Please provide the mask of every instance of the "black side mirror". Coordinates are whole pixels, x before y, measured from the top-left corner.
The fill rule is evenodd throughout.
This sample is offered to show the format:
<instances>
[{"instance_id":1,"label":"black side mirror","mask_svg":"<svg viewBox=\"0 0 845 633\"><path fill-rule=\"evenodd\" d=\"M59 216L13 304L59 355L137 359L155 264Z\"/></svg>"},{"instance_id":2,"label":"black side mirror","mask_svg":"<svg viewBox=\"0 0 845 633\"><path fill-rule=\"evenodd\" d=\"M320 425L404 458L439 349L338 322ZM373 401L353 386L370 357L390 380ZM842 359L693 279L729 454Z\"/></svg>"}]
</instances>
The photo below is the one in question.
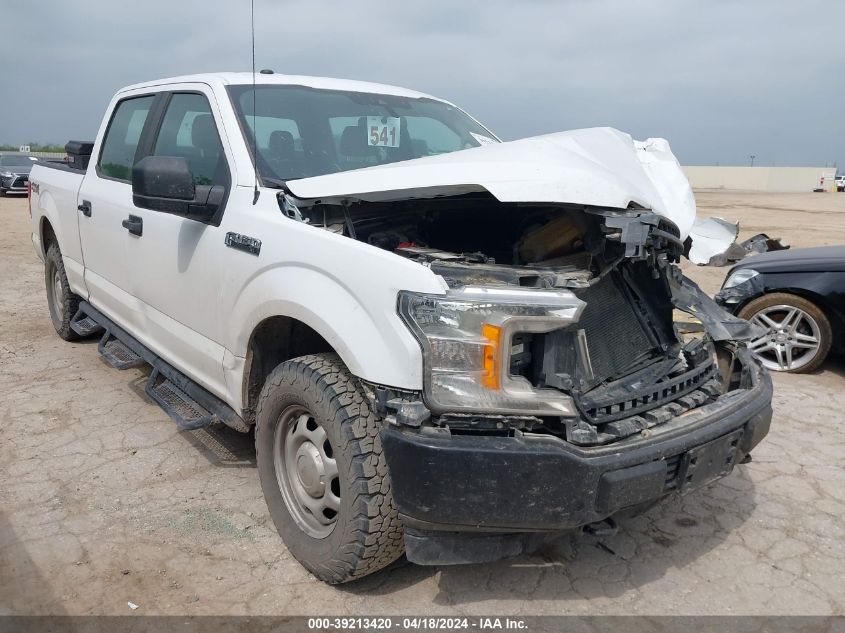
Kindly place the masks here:
<instances>
[{"instance_id":1,"label":"black side mirror","mask_svg":"<svg viewBox=\"0 0 845 633\"><path fill-rule=\"evenodd\" d=\"M133 202L138 207L164 212L206 222L211 221L225 197L225 186L195 185L194 178L188 163L184 157L161 156L146 156L134 165L132 175Z\"/></svg>"}]
</instances>

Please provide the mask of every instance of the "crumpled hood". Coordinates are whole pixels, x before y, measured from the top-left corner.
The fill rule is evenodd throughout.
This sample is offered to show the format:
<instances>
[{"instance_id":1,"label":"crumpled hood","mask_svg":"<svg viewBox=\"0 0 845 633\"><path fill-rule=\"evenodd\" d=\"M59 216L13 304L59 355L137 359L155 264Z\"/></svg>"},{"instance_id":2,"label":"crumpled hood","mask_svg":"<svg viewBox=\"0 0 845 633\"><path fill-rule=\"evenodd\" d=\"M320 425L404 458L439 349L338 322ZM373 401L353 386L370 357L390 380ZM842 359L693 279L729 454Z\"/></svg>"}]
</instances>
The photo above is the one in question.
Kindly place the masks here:
<instances>
[{"instance_id":1,"label":"crumpled hood","mask_svg":"<svg viewBox=\"0 0 845 633\"><path fill-rule=\"evenodd\" d=\"M364 200L384 200L413 197L427 197L485 190L501 202L564 203L625 209L632 203L651 210L675 223L684 239L689 233L696 214L694 197L688 181L665 139L633 140L629 135L611 128L588 128L487 145L455 152L322 176L289 181L286 185L294 195L301 198L355 197Z\"/></svg>"}]
</instances>

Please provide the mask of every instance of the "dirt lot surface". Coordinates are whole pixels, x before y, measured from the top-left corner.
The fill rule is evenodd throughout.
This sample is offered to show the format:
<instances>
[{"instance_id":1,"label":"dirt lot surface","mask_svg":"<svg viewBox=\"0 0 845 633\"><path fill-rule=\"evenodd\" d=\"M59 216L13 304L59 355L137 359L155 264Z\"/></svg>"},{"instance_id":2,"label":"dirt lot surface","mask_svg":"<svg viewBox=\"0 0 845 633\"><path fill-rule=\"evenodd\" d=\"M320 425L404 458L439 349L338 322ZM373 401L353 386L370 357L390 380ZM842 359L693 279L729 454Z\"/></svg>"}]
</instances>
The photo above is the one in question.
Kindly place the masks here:
<instances>
[{"instance_id":1,"label":"dirt lot surface","mask_svg":"<svg viewBox=\"0 0 845 633\"><path fill-rule=\"evenodd\" d=\"M845 363L835 358L813 376L775 376L775 416L771 433L748 463L725 479L688 497L667 500L641 517L625 522L613 538L577 537L571 546L494 564L461 567L423 568L402 561L378 575L337 589L316 581L291 558L270 522L259 487L250 437L227 431L179 433L164 412L143 396L144 372L112 370L99 359L96 342L64 343L54 333L47 312L42 269L30 242L26 201L0 198L0 614L129 614L128 600L140 606L135 614L626 614L845 614ZM845 243L845 194L769 195L715 192L699 194L700 213L742 220L742 238L764 230L797 246ZM726 270L685 267L709 292L717 289Z\"/></svg>"}]
</instances>

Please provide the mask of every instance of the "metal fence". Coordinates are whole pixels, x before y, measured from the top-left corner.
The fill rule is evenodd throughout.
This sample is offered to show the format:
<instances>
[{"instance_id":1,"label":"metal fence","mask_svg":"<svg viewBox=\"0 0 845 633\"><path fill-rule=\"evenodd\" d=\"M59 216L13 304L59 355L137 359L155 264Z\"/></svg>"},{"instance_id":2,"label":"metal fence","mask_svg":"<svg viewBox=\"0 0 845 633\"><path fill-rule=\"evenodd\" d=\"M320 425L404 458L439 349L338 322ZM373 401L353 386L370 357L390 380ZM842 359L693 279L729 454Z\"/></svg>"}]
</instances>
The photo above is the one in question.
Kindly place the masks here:
<instances>
[{"instance_id":1,"label":"metal fence","mask_svg":"<svg viewBox=\"0 0 845 633\"><path fill-rule=\"evenodd\" d=\"M63 152L44 152L32 151L24 153L28 155L40 158L59 159L64 159L67 155ZM0 150L0 155L13 154L20 154L21 152L17 151L5 150Z\"/></svg>"}]
</instances>

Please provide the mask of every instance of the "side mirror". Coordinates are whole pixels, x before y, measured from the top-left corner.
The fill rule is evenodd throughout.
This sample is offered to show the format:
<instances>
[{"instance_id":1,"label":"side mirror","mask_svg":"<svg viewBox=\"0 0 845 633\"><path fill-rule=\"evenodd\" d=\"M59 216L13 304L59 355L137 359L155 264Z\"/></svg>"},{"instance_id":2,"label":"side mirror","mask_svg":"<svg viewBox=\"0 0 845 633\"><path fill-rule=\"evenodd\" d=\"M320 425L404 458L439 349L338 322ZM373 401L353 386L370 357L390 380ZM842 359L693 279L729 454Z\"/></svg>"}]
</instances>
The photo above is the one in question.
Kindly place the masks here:
<instances>
[{"instance_id":1,"label":"side mirror","mask_svg":"<svg viewBox=\"0 0 845 633\"><path fill-rule=\"evenodd\" d=\"M225 198L225 186L194 185L194 178L187 160L183 157L161 156L145 156L133 166L132 177L133 202L138 207L172 214L200 221L210 222Z\"/></svg>"}]
</instances>

